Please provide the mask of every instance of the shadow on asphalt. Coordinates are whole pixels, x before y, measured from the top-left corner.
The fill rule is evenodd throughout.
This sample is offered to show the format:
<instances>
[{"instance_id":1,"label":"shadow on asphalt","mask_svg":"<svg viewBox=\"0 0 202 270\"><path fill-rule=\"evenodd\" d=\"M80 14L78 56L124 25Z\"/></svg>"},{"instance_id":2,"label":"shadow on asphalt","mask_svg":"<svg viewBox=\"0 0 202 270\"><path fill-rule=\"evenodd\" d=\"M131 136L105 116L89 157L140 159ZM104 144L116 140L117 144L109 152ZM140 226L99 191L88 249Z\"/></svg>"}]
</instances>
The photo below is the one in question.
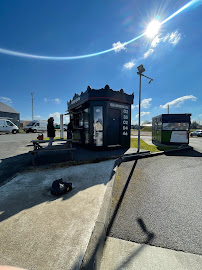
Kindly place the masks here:
<instances>
[{"instance_id":1,"label":"shadow on asphalt","mask_svg":"<svg viewBox=\"0 0 202 270\"><path fill-rule=\"evenodd\" d=\"M177 151L169 152L165 152L165 155L168 156L176 156L191 157L202 157L202 153L199 152L193 149L184 149L186 150Z\"/></svg>"}]
</instances>

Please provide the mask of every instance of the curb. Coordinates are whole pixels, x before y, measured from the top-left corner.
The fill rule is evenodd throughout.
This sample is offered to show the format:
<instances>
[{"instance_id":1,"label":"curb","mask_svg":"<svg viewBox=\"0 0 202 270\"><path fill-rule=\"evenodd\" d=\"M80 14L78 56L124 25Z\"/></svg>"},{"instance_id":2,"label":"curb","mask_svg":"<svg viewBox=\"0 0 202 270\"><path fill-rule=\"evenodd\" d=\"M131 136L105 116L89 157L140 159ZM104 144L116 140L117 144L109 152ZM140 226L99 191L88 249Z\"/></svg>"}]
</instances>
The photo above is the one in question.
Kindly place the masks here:
<instances>
[{"instance_id":1,"label":"curb","mask_svg":"<svg viewBox=\"0 0 202 270\"><path fill-rule=\"evenodd\" d=\"M114 167L112 171L111 178L108 184L99 213L98 217L96 221L85 253L79 270L87 270L91 269L99 270L100 268L103 251L105 243L106 235L109 221L109 217L112 200L112 196L113 188L118 168L122 162L126 162L138 159L146 158L156 156L162 155L168 153L183 151L194 149L190 146L184 146L177 149L150 153L150 151L147 151L140 153L129 154L118 158L115 162Z\"/></svg>"},{"instance_id":2,"label":"curb","mask_svg":"<svg viewBox=\"0 0 202 270\"><path fill-rule=\"evenodd\" d=\"M168 150L164 151L160 151L151 153L150 151L146 151L138 154L136 153L137 154L133 154L126 156L125 156L121 158L122 162L125 162L134 160L144 158L156 156L161 155L168 153L172 153L182 151L188 150L192 150L194 148L190 146L184 146L182 147L181 147L177 149Z\"/></svg>"},{"instance_id":3,"label":"curb","mask_svg":"<svg viewBox=\"0 0 202 270\"><path fill-rule=\"evenodd\" d=\"M98 217L95 223L95 225L92 233L85 253L79 270L99 269L102 257L103 250L105 242L106 235L108 224L112 199L112 193L115 180L116 176L117 169L120 164L120 160L119 159L114 162L114 167L111 174L111 178L108 184L107 183L107 188L105 193Z\"/></svg>"}]
</instances>

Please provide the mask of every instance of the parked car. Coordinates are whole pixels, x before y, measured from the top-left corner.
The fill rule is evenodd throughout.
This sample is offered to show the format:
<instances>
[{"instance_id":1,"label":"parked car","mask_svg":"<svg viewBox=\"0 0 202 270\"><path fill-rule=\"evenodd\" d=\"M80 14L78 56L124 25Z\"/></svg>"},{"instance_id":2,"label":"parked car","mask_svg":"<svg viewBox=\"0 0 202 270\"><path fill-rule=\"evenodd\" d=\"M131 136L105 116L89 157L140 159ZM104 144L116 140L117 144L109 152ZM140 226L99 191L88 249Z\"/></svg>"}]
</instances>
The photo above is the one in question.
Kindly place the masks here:
<instances>
[{"instance_id":1,"label":"parked car","mask_svg":"<svg viewBox=\"0 0 202 270\"><path fill-rule=\"evenodd\" d=\"M15 134L19 132L19 128L11 121L7 119L0 119L0 133L11 133Z\"/></svg>"},{"instance_id":2,"label":"parked car","mask_svg":"<svg viewBox=\"0 0 202 270\"><path fill-rule=\"evenodd\" d=\"M32 121L27 125L24 127L24 131L27 133L32 132L36 133L37 132L42 132L47 130L47 120L34 120Z\"/></svg>"},{"instance_id":3,"label":"parked car","mask_svg":"<svg viewBox=\"0 0 202 270\"><path fill-rule=\"evenodd\" d=\"M202 130L197 130L195 131L190 133L190 136L193 137L193 136L202 137Z\"/></svg>"}]
</instances>

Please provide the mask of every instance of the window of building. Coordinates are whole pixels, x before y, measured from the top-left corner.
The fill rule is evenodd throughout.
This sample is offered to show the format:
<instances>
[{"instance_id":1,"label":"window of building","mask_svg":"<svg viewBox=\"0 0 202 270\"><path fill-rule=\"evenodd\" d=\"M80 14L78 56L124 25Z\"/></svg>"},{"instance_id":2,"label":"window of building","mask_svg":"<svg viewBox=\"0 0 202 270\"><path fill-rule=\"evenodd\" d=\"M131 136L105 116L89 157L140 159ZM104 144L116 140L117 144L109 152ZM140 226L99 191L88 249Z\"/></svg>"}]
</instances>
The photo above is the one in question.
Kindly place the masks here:
<instances>
[{"instance_id":1,"label":"window of building","mask_svg":"<svg viewBox=\"0 0 202 270\"><path fill-rule=\"evenodd\" d=\"M189 123L163 123L163 130L189 130Z\"/></svg>"}]
</instances>

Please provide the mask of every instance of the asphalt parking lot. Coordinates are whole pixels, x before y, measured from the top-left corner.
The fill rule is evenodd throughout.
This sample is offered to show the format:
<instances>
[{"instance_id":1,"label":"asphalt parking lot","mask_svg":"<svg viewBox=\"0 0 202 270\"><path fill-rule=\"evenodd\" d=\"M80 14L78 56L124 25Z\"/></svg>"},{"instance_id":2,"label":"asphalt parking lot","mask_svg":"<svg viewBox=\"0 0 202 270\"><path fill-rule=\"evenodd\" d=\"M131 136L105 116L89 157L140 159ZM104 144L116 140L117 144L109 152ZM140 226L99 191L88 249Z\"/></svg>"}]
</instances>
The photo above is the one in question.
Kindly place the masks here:
<instances>
[{"instance_id":1,"label":"asphalt parking lot","mask_svg":"<svg viewBox=\"0 0 202 270\"><path fill-rule=\"evenodd\" d=\"M155 234L150 244L157 247L160 247L202 255L202 241L201 230L202 218L201 214L202 204L201 198L202 194L202 183L201 179L202 171L202 138L190 138L190 144L195 149L184 152L178 152L174 153L130 162L122 163L119 168L114 190L113 203L111 209L111 215L123 189L128 179L131 169L135 168L131 177L122 202L108 236L137 243L144 243L147 237L146 231ZM139 219L144 226L140 226Z\"/></svg>"},{"instance_id":2,"label":"asphalt parking lot","mask_svg":"<svg viewBox=\"0 0 202 270\"><path fill-rule=\"evenodd\" d=\"M33 150L33 146L31 142L31 140L36 139L38 135L38 133L18 133L16 134L1 134L0 137L0 184L4 182L7 179L16 173L20 171L23 171L24 168L32 163L32 157L29 153L29 151ZM60 137L60 135L59 131L55 134ZM46 135L48 134L44 133L44 137L48 136Z\"/></svg>"},{"instance_id":3,"label":"asphalt parking lot","mask_svg":"<svg viewBox=\"0 0 202 270\"><path fill-rule=\"evenodd\" d=\"M18 133L16 134L1 134L0 137L0 159L8 158L11 157L25 153L26 153L31 150L33 150L33 147L31 143L30 145L31 140L36 139L37 139L38 133ZM56 131L56 136L58 137L60 136L60 132L58 131ZM47 137L47 133L45 131L44 136L45 137Z\"/></svg>"}]
</instances>

